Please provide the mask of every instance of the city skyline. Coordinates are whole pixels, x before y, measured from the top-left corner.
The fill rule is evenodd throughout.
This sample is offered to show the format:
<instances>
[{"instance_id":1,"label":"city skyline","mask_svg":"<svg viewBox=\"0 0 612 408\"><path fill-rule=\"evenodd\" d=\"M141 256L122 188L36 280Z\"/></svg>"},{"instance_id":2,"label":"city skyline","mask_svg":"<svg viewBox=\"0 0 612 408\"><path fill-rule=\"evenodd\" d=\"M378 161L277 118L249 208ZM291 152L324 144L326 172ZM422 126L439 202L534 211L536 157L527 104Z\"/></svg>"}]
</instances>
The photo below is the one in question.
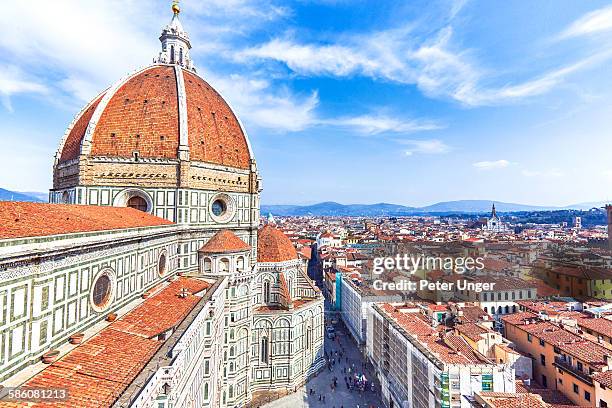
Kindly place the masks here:
<instances>
[{"instance_id":1,"label":"city skyline","mask_svg":"<svg viewBox=\"0 0 612 408\"><path fill-rule=\"evenodd\" d=\"M612 55L612 9L603 2L520 4L449 1L411 3L389 2L375 8L372 2L321 1L281 3L235 0L228 2L180 2L194 45L192 53L198 71L231 102L249 133L264 182L263 201L270 204L300 204L324 201L369 203L382 201L408 205L425 205L440 201L489 198L501 201L550 206L609 199L604 187L612 181L612 172L606 154L612 145L605 132L611 122L611 105L605 101L612 90L605 74ZM67 124L87 101L119 77L151 61L157 49L157 29L167 21L167 2L107 2L83 5L76 2L11 4L12 13L3 13L0 62L0 131L6 147L0 155L6 166L23 171L2 173L0 187L21 191L44 191L51 186L50 171L54 152Z\"/></svg>"}]
</instances>

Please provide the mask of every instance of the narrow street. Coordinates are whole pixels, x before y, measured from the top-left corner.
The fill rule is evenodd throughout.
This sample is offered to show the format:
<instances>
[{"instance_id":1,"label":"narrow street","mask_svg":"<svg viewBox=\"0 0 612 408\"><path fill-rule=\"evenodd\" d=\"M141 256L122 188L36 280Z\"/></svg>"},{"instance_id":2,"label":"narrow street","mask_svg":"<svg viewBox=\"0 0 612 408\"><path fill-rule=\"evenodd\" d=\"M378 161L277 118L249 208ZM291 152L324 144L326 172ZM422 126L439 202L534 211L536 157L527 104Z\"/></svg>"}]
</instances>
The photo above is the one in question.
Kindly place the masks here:
<instances>
[{"instance_id":1,"label":"narrow street","mask_svg":"<svg viewBox=\"0 0 612 408\"><path fill-rule=\"evenodd\" d=\"M335 340L325 337L325 351L328 356L329 364L315 377L310 380L305 386L300 388L297 392L262 406L266 408L294 408L317 407L344 408L356 408L383 407L380 397L380 386L376 382L372 393L370 380L374 380L371 364L364 369L364 362L358 346L340 318L338 323L334 325L336 332ZM363 373L368 382L365 391L361 391L355 386L350 390L344 377L354 379ZM326 316L327 326L336 317L335 313L327 311ZM336 378L336 388L331 387Z\"/></svg>"}]
</instances>

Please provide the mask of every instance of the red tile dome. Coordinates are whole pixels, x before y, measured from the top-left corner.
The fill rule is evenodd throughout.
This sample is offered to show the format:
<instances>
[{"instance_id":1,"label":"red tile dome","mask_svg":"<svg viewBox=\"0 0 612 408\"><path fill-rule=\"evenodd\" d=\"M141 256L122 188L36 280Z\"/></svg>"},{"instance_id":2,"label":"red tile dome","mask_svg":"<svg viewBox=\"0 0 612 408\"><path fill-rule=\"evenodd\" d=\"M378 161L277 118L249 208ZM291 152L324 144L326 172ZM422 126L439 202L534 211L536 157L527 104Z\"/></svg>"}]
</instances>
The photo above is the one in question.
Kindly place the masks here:
<instances>
[{"instance_id":1,"label":"red tile dome","mask_svg":"<svg viewBox=\"0 0 612 408\"><path fill-rule=\"evenodd\" d=\"M258 231L257 260L259 262L281 262L298 259L297 253L293 245L287 236L281 231L268 224Z\"/></svg>"},{"instance_id":2,"label":"red tile dome","mask_svg":"<svg viewBox=\"0 0 612 408\"><path fill-rule=\"evenodd\" d=\"M237 118L222 96L194 72L179 66L159 63L148 67L127 77L97 96L79 113L66 133L57 154L58 163L65 162L78 158L82 154L93 157L133 158L136 151L139 158L179 159L179 150L189 151L189 160L245 169L249 168L251 157L250 147L245 133Z\"/></svg>"},{"instance_id":3,"label":"red tile dome","mask_svg":"<svg viewBox=\"0 0 612 408\"><path fill-rule=\"evenodd\" d=\"M247 251L252 248L232 232L228 230L221 230L212 237L200 248L199 252L207 254L214 254L236 252Z\"/></svg>"}]
</instances>

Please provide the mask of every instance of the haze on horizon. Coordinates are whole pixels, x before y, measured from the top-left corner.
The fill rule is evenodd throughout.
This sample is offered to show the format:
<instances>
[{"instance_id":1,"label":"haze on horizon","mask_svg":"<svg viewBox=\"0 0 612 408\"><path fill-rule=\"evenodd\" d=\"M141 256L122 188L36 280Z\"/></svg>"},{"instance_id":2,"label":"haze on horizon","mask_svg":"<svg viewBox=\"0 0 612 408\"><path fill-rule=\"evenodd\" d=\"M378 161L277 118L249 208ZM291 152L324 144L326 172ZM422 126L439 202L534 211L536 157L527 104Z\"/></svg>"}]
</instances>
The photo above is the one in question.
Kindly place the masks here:
<instances>
[{"instance_id":1,"label":"haze on horizon","mask_svg":"<svg viewBox=\"0 0 612 408\"><path fill-rule=\"evenodd\" d=\"M540 3L455 0L388 1L382 6L373 0L327 1L236 0L231 2L183 0L181 18L194 46L192 53L199 73L228 99L248 131L263 180L262 202L269 204L301 204L328 201L365 204L383 202L419 207L442 201L482 199L533 205L558 206L609 199L612 180L612 97L612 7L605 1L578 2L567 0ZM58 143L73 117L93 96L133 69L148 64L159 48L158 33L170 18L169 1L113 0L82 2L65 0L54 2L22 1L11 4L12 12L0 14L0 121L1 159L0 187L17 191L46 191L51 185L52 158Z\"/></svg>"}]
</instances>

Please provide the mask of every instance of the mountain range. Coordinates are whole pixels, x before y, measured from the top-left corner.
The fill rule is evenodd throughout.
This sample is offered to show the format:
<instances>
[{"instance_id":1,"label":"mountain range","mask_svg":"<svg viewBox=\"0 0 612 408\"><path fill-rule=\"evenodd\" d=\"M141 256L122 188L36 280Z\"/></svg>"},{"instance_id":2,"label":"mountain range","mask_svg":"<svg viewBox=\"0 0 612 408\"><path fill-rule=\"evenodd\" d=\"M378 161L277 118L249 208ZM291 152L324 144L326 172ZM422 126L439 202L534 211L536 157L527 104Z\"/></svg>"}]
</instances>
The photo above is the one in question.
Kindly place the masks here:
<instances>
[{"instance_id":1,"label":"mountain range","mask_svg":"<svg viewBox=\"0 0 612 408\"><path fill-rule=\"evenodd\" d=\"M566 210L574 209L579 210L588 210L594 207L602 207L604 202L591 202L579 203L563 207L547 206L539 206L502 202L491 200L459 200L455 201L441 202L422 207L412 207L387 203L369 204L342 204L335 202L325 202L309 205L261 205L261 214L270 214L284 216L303 216L307 215L320 216L396 216L420 214L453 213L490 213L494 202L498 212L543 211Z\"/></svg>"},{"instance_id":2,"label":"mountain range","mask_svg":"<svg viewBox=\"0 0 612 408\"><path fill-rule=\"evenodd\" d=\"M307 215L320 216L396 216L421 214L466 213L483 214L490 213L493 202L498 212L541 211L568 210L588 210L594 207L603 207L605 202L584 202L563 207L547 206L538 206L503 202L491 200L458 200L437 203L428 206L420 207L414 207L388 203L366 204L342 204L335 202L324 202L308 205L261 205L261 213L265 215L270 214L284 216L303 216ZM0 201L15 201L46 202L49 194L41 192L18 192L0 188Z\"/></svg>"},{"instance_id":3,"label":"mountain range","mask_svg":"<svg viewBox=\"0 0 612 408\"><path fill-rule=\"evenodd\" d=\"M15 201L38 202L45 202L48 200L48 196L46 193L30 192L18 192L0 188L0 201Z\"/></svg>"}]
</instances>

